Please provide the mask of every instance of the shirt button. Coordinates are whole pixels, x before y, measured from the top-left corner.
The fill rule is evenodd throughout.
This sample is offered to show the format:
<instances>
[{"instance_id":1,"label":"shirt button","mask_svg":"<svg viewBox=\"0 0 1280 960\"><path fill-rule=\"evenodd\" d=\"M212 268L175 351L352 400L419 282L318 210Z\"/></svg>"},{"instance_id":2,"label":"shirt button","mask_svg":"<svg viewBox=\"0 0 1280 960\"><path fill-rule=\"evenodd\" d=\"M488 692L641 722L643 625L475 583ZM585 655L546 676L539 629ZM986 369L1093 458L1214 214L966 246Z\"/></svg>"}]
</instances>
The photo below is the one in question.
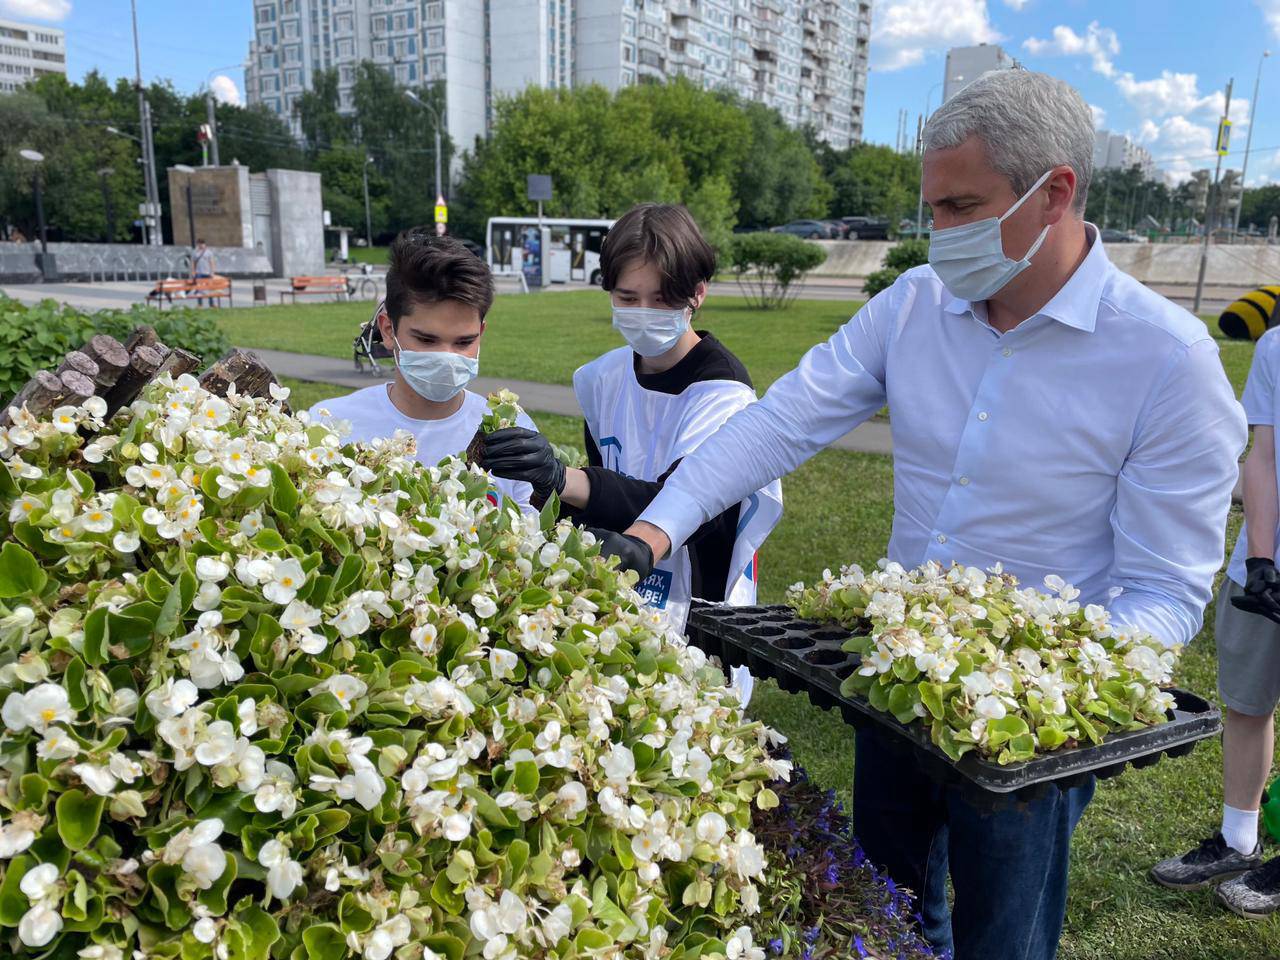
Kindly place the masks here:
<instances>
[{"instance_id":1,"label":"shirt button","mask_svg":"<svg viewBox=\"0 0 1280 960\"><path fill-rule=\"evenodd\" d=\"M977 415L978 421L987 421L989 416L987 412L983 411Z\"/></svg>"},{"instance_id":2,"label":"shirt button","mask_svg":"<svg viewBox=\"0 0 1280 960\"><path fill-rule=\"evenodd\" d=\"M959 485L966 486L970 484L970 479L966 476L961 476L958 480Z\"/></svg>"},{"instance_id":3,"label":"shirt button","mask_svg":"<svg viewBox=\"0 0 1280 960\"><path fill-rule=\"evenodd\" d=\"M1002 355L1007 358L1011 356L1013 352L1012 348L1006 347L1002 350Z\"/></svg>"},{"instance_id":4,"label":"shirt button","mask_svg":"<svg viewBox=\"0 0 1280 960\"><path fill-rule=\"evenodd\" d=\"M947 538L945 534L939 534L936 539L939 544L944 544L947 542Z\"/></svg>"}]
</instances>

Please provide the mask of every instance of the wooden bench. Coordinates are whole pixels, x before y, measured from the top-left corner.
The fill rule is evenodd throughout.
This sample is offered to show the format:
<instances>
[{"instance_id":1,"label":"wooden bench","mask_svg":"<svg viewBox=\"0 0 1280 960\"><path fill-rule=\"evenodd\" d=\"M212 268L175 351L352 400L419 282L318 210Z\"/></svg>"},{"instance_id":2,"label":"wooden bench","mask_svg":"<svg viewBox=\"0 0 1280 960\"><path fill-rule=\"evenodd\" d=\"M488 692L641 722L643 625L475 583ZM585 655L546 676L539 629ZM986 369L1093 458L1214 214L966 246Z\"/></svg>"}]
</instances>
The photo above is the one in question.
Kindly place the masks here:
<instances>
[{"instance_id":1,"label":"wooden bench","mask_svg":"<svg viewBox=\"0 0 1280 960\"><path fill-rule=\"evenodd\" d=\"M293 296L295 303L297 295L319 295L330 294L343 299L349 299L353 289L345 276L322 275L320 276L299 276L290 278L291 289L280 292L280 302L284 302L286 296Z\"/></svg>"},{"instance_id":2,"label":"wooden bench","mask_svg":"<svg viewBox=\"0 0 1280 960\"><path fill-rule=\"evenodd\" d=\"M146 297L146 301L168 302L171 306L176 298L182 300L196 298L214 300L226 298L232 304L232 284L230 278L221 276L194 278L169 278L158 281Z\"/></svg>"}]
</instances>

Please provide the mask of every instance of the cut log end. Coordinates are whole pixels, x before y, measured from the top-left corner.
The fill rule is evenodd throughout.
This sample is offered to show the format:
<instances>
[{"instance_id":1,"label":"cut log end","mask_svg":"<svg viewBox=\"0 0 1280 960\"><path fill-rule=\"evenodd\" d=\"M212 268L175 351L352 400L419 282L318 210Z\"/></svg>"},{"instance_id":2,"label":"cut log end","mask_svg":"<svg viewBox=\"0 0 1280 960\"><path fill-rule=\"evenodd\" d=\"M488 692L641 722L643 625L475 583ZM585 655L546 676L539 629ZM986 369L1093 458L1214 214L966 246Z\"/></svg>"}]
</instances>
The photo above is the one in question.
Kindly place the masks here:
<instances>
[{"instance_id":1,"label":"cut log end","mask_svg":"<svg viewBox=\"0 0 1280 960\"><path fill-rule=\"evenodd\" d=\"M253 397L270 398L270 385L279 383L271 370L252 352L235 349L219 360L201 375L200 383L203 388L216 395L225 396L233 383L237 393Z\"/></svg>"}]
</instances>

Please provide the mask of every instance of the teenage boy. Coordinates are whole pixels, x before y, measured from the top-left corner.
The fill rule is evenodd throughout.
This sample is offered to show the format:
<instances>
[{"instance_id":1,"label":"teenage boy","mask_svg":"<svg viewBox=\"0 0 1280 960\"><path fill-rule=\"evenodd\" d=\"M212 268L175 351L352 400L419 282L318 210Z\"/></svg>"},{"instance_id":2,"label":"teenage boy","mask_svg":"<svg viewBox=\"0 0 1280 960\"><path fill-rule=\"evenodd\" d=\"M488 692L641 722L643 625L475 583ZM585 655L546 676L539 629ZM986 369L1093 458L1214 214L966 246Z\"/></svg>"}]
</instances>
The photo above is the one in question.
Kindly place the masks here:
<instances>
[{"instance_id":1,"label":"teenage boy","mask_svg":"<svg viewBox=\"0 0 1280 960\"><path fill-rule=\"evenodd\" d=\"M736 412L757 400L751 380L741 361L709 332L692 329L691 318L704 302L716 257L684 206L647 203L631 209L609 230L601 249L602 287L611 294L613 325L627 343L575 371L574 390L584 415L588 468L567 470L544 437L526 429L495 431L486 439L485 464L495 475L529 482L540 495L558 494L566 515L603 536L602 552L620 555L625 564L634 565L635 541L620 536L643 511L681 461ZM665 611L672 627L682 629L692 597L748 605L756 600L756 553L782 514L781 485L775 480L739 499L702 525L679 550L656 564L638 588L651 605Z\"/></svg>"},{"instance_id":2,"label":"teenage boy","mask_svg":"<svg viewBox=\"0 0 1280 960\"><path fill-rule=\"evenodd\" d=\"M402 233L390 248L385 300L376 320L382 341L392 347L397 364L394 379L316 404L311 409L312 417L350 423L350 440L361 441L390 437L397 429L413 433L417 443L417 459L432 466L447 457L462 454L474 436L487 409L486 398L465 388L478 375L480 346L494 293L489 267L454 238L433 236L417 230ZM528 511L531 491L529 483L496 479L498 490ZM536 436L534 423L522 413L520 421L524 429Z\"/></svg>"},{"instance_id":3,"label":"teenage boy","mask_svg":"<svg viewBox=\"0 0 1280 960\"><path fill-rule=\"evenodd\" d=\"M1244 521L1217 598L1215 635L1217 648L1219 695L1228 709L1223 734L1224 803L1220 830L1187 853L1158 863L1150 874L1161 885L1176 889L1198 889L1216 884L1219 900L1236 914L1260 919L1280 908L1280 856L1263 863L1259 833L1259 807L1273 756L1273 715L1280 698L1280 576L1275 563L1279 509L1275 431L1280 412L1280 330L1271 329L1258 340L1242 401L1254 441L1243 468Z\"/></svg>"}]
</instances>

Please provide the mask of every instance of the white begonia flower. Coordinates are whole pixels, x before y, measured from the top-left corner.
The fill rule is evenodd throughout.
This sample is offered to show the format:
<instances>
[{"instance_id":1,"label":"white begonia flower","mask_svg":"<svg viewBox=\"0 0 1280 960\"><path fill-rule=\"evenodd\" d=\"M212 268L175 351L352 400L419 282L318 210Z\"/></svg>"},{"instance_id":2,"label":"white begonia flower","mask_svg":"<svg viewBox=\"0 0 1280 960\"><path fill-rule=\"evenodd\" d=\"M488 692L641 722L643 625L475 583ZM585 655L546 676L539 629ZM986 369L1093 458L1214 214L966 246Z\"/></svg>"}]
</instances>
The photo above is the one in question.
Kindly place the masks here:
<instances>
[{"instance_id":1,"label":"white begonia flower","mask_svg":"<svg viewBox=\"0 0 1280 960\"><path fill-rule=\"evenodd\" d=\"M299 589L304 585L306 576L298 560L291 558L283 560L278 560L273 563L271 576L263 588L265 598L280 605L287 605L294 599Z\"/></svg>"},{"instance_id":2,"label":"white begonia flower","mask_svg":"<svg viewBox=\"0 0 1280 960\"><path fill-rule=\"evenodd\" d=\"M218 720L210 723L205 727L200 741L195 748L195 755L198 762L205 766L214 766L224 763L233 756L238 738L235 730L229 721Z\"/></svg>"},{"instance_id":3,"label":"white begonia flower","mask_svg":"<svg viewBox=\"0 0 1280 960\"><path fill-rule=\"evenodd\" d=\"M490 651L489 658L491 673L494 679L506 679L514 676L514 672L519 660L518 656L514 652L493 646Z\"/></svg>"},{"instance_id":4,"label":"white begonia flower","mask_svg":"<svg viewBox=\"0 0 1280 960\"><path fill-rule=\"evenodd\" d=\"M273 839L263 844L259 851L258 862L263 866L268 868L267 885L270 895L280 900L287 900L303 880L303 870L301 864L290 858L290 848L280 841Z\"/></svg>"},{"instance_id":5,"label":"white begonia flower","mask_svg":"<svg viewBox=\"0 0 1280 960\"><path fill-rule=\"evenodd\" d=\"M89 763L81 763L72 767L72 772L77 776L96 794L102 796L111 796L120 780L108 766Z\"/></svg>"},{"instance_id":6,"label":"white begonia flower","mask_svg":"<svg viewBox=\"0 0 1280 960\"><path fill-rule=\"evenodd\" d=\"M56 902L52 900L42 900L34 905L21 917L18 928L19 940L28 947L42 947L50 943L62 929L63 919L56 908Z\"/></svg>"},{"instance_id":7,"label":"white begonia flower","mask_svg":"<svg viewBox=\"0 0 1280 960\"><path fill-rule=\"evenodd\" d=\"M333 695L345 708L367 692L367 685L358 677L348 674L334 674L312 689L313 693L327 692Z\"/></svg>"},{"instance_id":8,"label":"white begonia flower","mask_svg":"<svg viewBox=\"0 0 1280 960\"><path fill-rule=\"evenodd\" d=\"M163 684L147 694L145 701L149 712L159 721L175 717L183 713L197 701L199 694L198 689L190 680L167 678Z\"/></svg>"},{"instance_id":9,"label":"white begonia flower","mask_svg":"<svg viewBox=\"0 0 1280 960\"><path fill-rule=\"evenodd\" d=\"M0 824L0 859L11 859L29 848L36 838L36 831L29 826L13 821L7 823Z\"/></svg>"},{"instance_id":10,"label":"white begonia flower","mask_svg":"<svg viewBox=\"0 0 1280 960\"><path fill-rule=\"evenodd\" d=\"M77 956L85 960L124 960L124 954L121 948L108 944L91 944L77 951Z\"/></svg>"},{"instance_id":11,"label":"white begonia flower","mask_svg":"<svg viewBox=\"0 0 1280 960\"><path fill-rule=\"evenodd\" d=\"M111 512L101 507L90 507L81 516L81 521L84 529L92 533L108 533L114 528L115 522Z\"/></svg>"},{"instance_id":12,"label":"white begonia flower","mask_svg":"<svg viewBox=\"0 0 1280 960\"><path fill-rule=\"evenodd\" d=\"M51 421L55 429L61 433L74 433L78 426L77 411L76 407L63 405L56 408L51 415Z\"/></svg>"},{"instance_id":13,"label":"white begonia flower","mask_svg":"<svg viewBox=\"0 0 1280 960\"><path fill-rule=\"evenodd\" d=\"M256 699L250 697L239 702L237 709L237 716L239 732L242 736L251 736L259 730Z\"/></svg>"},{"instance_id":14,"label":"white begonia flower","mask_svg":"<svg viewBox=\"0 0 1280 960\"><path fill-rule=\"evenodd\" d=\"M1003 702L998 696L991 694L979 698L974 705L974 712L980 718L988 720L998 720L1006 716L1007 710Z\"/></svg>"},{"instance_id":15,"label":"white begonia flower","mask_svg":"<svg viewBox=\"0 0 1280 960\"><path fill-rule=\"evenodd\" d=\"M446 839L455 843L460 842L468 837L471 831L471 819L469 815L462 813L455 813L445 817L442 832Z\"/></svg>"},{"instance_id":16,"label":"white begonia flower","mask_svg":"<svg viewBox=\"0 0 1280 960\"><path fill-rule=\"evenodd\" d=\"M631 749L623 744L613 743L608 755L601 758L601 764L604 768L606 779L612 784L625 786L635 771L635 760Z\"/></svg>"},{"instance_id":17,"label":"white begonia flower","mask_svg":"<svg viewBox=\"0 0 1280 960\"><path fill-rule=\"evenodd\" d=\"M51 896L55 892L60 876L58 868L54 863L42 863L30 869L23 875L19 884L20 890L33 903Z\"/></svg>"},{"instance_id":18,"label":"white begonia flower","mask_svg":"<svg viewBox=\"0 0 1280 960\"><path fill-rule=\"evenodd\" d=\"M231 566L219 557L209 556L202 556L197 559L195 567L195 573L198 580L204 582L211 582L218 583L227 578L231 572Z\"/></svg>"},{"instance_id":19,"label":"white begonia flower","mask_svg":"<svg viewBox=\"0 0 1280 960\"><path fill-rule=\"evenodd\" d=\"M699 817L695 829L696 836L700 841L714 845L719 844L726 834L728 827L725 818L717 812L708 812Z\"/></svg>"},{"instance_id":20,"label":"white begonia flower","mask_svg":"<svg viewBox=\"0 0 1280 960\"><path fill-rule=\"evenodd\" d=\"M495 617L498 611L497 605L493 598L483 593L476 593L471 598L471 603L478 616L483 619L489 619Z\"/></svg>"},{"instance_id":21,"label":"white begonia flower","mask_svg":"<svg viewBox=\"0 0 1280 960\"><path fill-rule=\"evenodd\" d=\"M112 540L112 546L118 552L128 554L135 552L139 548L141 541L136 532L128 531L118 531L114 536Z\"/></svg>"},{"instance_id":22,"label":"white begonia flower","mask_svg":"<svg viewBox=\"0 0 1280 960\"><path fill-rule=\"evenodd\" d=\"M541 925L542 931L548 945L553 946L563 939L569 936L572 931L573 916L571 907L565 903L560 903L544 918Z\"/></svg>"},{"instance_id":23,"label":"white begonia flower","mask_svg":"<svg viewBox=\"0 0 1280 960\"><path fill-rule=\"evenodd\" d=\"M68 759L77 755L80 749L77 743L60 727L53 726L45 730L42 741L37 745L37 756L43 759L61 760Z\"/></svg>"},{"instance_id":24,"label":"white begonia flower","mask_svg":"<svg viewBox=\"0 0 1280 960\"><path fill-rule=\"evenodd\" d=\"M570 781L561 786L557 794L557 799L564 808L565 816L570 819L575 818L586 810L588 805L588 794L585 786L577 781Z\"/></svg>"},{"instance_id":25,"label":"white begonia flower","mask_svg":"<svg viewBox=\"0 0 1280 960\"><path fill-rule=\"evenodd\" d=\"M991 693L994 688L992 681L984 672L978 670L961 677L960 681L965 694L971 697L980 697Z\"/></svg>"},{"instance_id":26,"label":"white begonia flower","mask_svg":"<svg viewBox=\"0 0 1280 960\"><path fill-rule=\"evenodd\" d=\"M742 926L735 931L726 943L726 960L765 960L765 950L753 944L753 937L750 928L746 926Z\"/></svg>"},{"instance_id":27,"label":"white begonia flower","mask_svg":"<svg viewBox=\"0 0 1280 960\"><path fill-rule=\"evenodd\" d=\"M221 877L226 867L225 855L217 842L223 831L222 819L213 818L201 821L193 827L182 830L167 843L162 854L164 862L181 864L182 869L193 878L201 889L208 889Z\"/></svg>"},{"instance_id":28,"label":"white begonia flower","mask_svg":"<svg viewBox=\"0 0 1280 960\"><path fill-rule=\"evenodd\" d=\"M263 813L278 812L285 818L291 817L296 809L296 796L294 792L296 779L292 768L276 760L268 760L265 765L265 780L257 789L254 802L256 809Z\"/></svg>"},{"instance_id":29,"label":"white begonia flower","mask_svg":"<svg viewBox=\"0 0 1280 960\"><path fill-rule=\"evenodd\" d=\"M408 918L402 914L398 914L378 925L365 939L362 951L365 960L386 960L394 950L408 942L412 932L411 924Z\"/></svg>"},{"instance_id":30,"label":"white begonia flower","mask_svg":"<svg viewBox=\"0 0 1280 960\"><path fill-rule=\"evenodd\" d=\"M216 939L217 933L217 923L213 917L200 917L192 927L192 935L199 941L206 944L211 944Z\"/></svg>"},{"instance_id":31,"label":"white begonia flower","mask_svg":"<svg viewBox=\"0 0 1280 960\"><path fill-rule=\"evenodd\" d=\"M763 848L756 843L753 834L747 830L740 830L729 847L729 863L741 879L751 879L762 874L765 865Z\"/></svg>"},{"instance_id":32,"label":"white begonia flower","mask_svg":"<svg viewBox=\"0 0 1280 960\"><path fill-rule=\"evenodd\" d=\"M17 731L30 728L42 734L54 723L71 723L74 718L66 691L61 685L53 683L43 683L24 693L11 692L0 710L0 718L10 730Z\"/></svg>"}]
</instances>

